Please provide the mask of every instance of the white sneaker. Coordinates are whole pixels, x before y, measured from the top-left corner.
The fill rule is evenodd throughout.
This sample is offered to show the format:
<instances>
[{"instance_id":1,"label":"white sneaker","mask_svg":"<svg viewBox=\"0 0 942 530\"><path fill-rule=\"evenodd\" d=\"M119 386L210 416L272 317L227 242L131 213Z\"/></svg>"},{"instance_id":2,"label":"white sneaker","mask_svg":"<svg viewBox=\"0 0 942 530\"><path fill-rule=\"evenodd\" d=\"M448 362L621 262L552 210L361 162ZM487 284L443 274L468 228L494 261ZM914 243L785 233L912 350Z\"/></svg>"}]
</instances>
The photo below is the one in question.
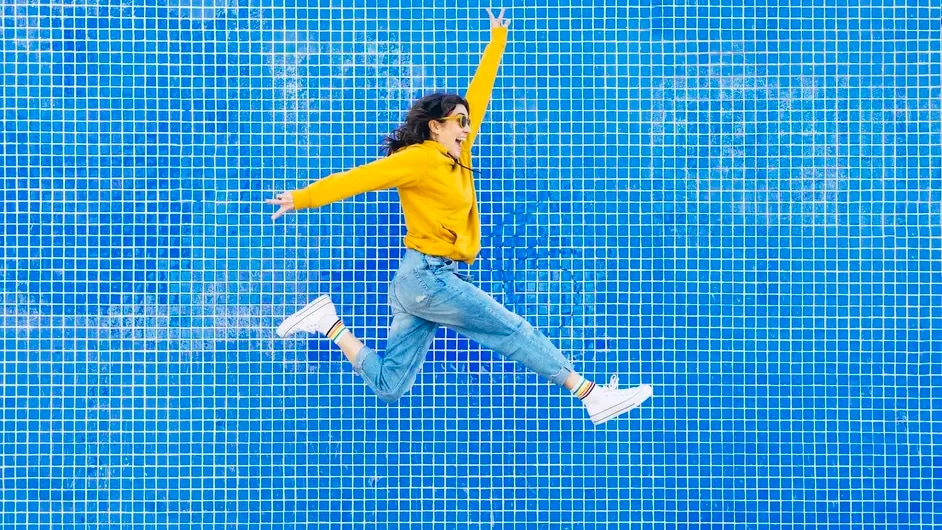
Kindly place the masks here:
<instances>
[{"instance_id":1,"label":"white sneaker","mask_svg":"<svg viewBox=\"0 0 942 530\"><path fill-rule=\"evenodd\" d=\"M647 384L618 390L618 375L613 375L608 385L597 385L583 401L592 422L597 425L604 423L638 406L653 395L653 388Z\"/></svg>"},{"instance_id":2,"label":"white sneaker","mask_svg":"<svg viewBox=\"0 0 942 530\"><path fill-rule=\"evenodd\" d=\"M299 332L317 332L326 336L331 327L338 321L336 310L328 295L322 295L301 309L284 320L277 328L276 334L281 337L287 337Z\"/></svg>"}]
</instances>

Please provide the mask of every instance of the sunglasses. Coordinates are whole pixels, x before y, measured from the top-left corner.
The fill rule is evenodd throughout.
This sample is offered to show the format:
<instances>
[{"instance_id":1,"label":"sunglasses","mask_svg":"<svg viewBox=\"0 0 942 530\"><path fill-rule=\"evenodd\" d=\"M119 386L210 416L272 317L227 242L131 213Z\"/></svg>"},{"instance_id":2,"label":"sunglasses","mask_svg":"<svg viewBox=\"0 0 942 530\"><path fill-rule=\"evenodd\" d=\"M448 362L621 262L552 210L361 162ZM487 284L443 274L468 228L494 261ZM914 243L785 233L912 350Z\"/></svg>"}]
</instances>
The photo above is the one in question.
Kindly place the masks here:
<instances>
[{"instance_id":1,"label":"sunglasses","mask_svg":"<svg viewBox=\"0 0 942 530\"><path fill-rule=\"evenodd\" d=\"M457 120L460 127L465 128L471 126L471 120L467 115L463 114L455 114L438 120L442 122L452 120Z\"/></svg>"}]
</instances>

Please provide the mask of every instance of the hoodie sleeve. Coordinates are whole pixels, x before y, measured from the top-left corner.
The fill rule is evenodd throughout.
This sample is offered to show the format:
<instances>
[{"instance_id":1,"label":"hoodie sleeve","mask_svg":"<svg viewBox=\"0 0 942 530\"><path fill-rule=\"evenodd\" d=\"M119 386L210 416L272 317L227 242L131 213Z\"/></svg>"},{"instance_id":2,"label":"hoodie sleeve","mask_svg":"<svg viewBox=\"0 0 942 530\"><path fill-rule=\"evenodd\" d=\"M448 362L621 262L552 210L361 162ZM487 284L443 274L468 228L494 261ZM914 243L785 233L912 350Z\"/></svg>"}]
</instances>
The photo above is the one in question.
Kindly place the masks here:
<instances>
[{"instance_id":1,"label":"hoodie sleeve","mask_svg":"<svg viewBox=\"0 0 942 530\"><path fill-rule=\"evenodd\" d=\"M485 49L481 61L471 82L465 97L469 104L470 108L471 129L466 142L468 148L472 145L484 118L502 56L507 42L508 28L504 27L491 28L491 40Z\"/></svg>"},{"instance_id":2,"label":"hoodie sleeve","mask_svg":"<svg viewBox=\"0 0 942 530\"><path fill-rule=\"evenodd\" d=\"M291 191L296 210L319 207L351 197L365 192L407 186L416 182L429 166L427 150L416 147L401 150L391 155L344 172L335 173L316 181L303 189Z\"/></svg>"}]
</instances>

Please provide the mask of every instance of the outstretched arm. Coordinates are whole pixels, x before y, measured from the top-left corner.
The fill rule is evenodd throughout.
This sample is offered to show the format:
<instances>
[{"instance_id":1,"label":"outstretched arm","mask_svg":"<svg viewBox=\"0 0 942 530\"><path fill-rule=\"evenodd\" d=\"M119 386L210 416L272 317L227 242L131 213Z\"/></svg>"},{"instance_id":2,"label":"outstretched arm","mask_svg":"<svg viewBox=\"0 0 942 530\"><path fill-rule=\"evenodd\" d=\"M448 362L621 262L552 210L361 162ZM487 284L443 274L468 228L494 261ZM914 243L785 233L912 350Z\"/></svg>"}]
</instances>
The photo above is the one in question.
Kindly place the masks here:
<instances>
[{"instance_id":1,"label":"outstretched arm","mask_svg":"<svg viewBox=\"0 0 942 530\"><path fill-rule=\"evenodd\" d=\"M409 185L421 177L423 169L429 166L427 150L407 148L388 156L344 172L335 173L321 179L302 189L281 193L273 199L266 199L266 203L279 206L279 210L272 215L272 219L276 219L288 211L324 206L365 192Z\"/></svg>"},{"instance_id":2,"label":"outstretched arm","mask_svg":"<svg viewBox=\"0 0 942 530\"><path fill-rule=\"evenodd\" d=\"M504 8L496 18L489 8L487 10L491 25L491 40L485 49L481 61L468 89L465 98L468 102L471 122L470 131L464 145L469 149L473 144L474 140L484 118L502 56L506 45L510 20L503 19Z\"/></svg>"}]
</instances>

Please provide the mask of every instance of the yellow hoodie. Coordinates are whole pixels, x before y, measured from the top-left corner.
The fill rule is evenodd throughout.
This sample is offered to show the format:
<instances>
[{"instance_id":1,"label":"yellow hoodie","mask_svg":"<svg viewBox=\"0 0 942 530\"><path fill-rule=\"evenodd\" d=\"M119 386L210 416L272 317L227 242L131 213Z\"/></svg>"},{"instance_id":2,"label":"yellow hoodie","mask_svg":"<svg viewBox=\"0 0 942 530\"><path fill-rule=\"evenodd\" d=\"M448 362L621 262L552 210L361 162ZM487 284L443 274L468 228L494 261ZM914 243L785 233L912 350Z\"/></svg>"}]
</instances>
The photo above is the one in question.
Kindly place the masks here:
<instances>
[{"instance_id":1,"label":"yellow hoodie","mask_svg":"<svg viewBox=\"0 0 942 530\"><path fill-rule=\"evenodd\" d=\"M484 116L507 39L508 28L499 27L491 29L491 38L465 97L470 107L471 130L462 147L459 166L448 154L445 146L430 140L401 149L389 156L344 172L336 173L319 180L303 189L292 192L296 210L322 206L369 191L397 188L407 227L405 246L429 255L442 256L472 264L481 248L479 217L472 171L460 166L472 167L470 150Z\"/></svg>"}]
</instances>

